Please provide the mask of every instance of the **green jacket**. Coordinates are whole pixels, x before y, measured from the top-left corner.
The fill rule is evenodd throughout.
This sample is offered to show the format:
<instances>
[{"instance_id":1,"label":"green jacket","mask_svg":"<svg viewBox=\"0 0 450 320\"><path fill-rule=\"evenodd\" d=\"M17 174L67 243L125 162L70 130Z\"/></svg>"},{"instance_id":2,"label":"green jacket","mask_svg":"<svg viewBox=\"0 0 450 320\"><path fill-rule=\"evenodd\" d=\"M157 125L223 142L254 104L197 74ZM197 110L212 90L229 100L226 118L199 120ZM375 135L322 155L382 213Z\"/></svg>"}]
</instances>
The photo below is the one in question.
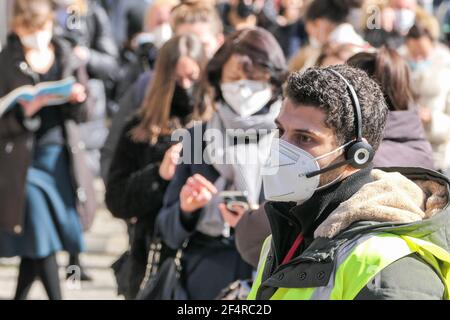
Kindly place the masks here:
<instances>
[{"instance_id":1,"label":"green jacket","mask_svg":"<svg viewBox=\"0 0 450 320\"><path fill-rule=\"evenodd\" d=\"M450 235L449 180L438 173L424 169L406 168L392 168L372 171L370 181L365 181L354 190L354 194L350 196L321 221L318 227L314 227L315 237L305 244L295 259L280 268L280 263L289 245L279 243L293 238L282 234L293 230L291 216L292 212L282 212L284 207L274 203L267 203L266 210L272 226L273 237L271 251L265 264L261 283L255 299L270 299L279 288L284 288L288 285L297 288L327 287L334 269L338 250L347 243L362 235L385 233L422 239L432 243L450 252ZM355 300L443 299L445 291L444 284L437 272L417 254L413 253L392 263L379 272L356 296ZM348 181L348 185L356 185L355 181Z\"/></svg>"}]
</instances>

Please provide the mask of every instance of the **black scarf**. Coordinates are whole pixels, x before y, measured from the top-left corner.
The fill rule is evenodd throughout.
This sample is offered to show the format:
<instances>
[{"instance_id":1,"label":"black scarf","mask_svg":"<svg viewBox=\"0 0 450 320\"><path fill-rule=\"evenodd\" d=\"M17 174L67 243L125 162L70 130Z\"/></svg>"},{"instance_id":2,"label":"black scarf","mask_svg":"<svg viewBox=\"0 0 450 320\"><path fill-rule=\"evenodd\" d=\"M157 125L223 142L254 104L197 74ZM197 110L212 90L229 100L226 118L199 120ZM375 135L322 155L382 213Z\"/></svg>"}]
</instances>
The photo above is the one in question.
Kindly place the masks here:
<instances>
[{"instance_id":1,"label":"black scarf","mask_svg":"<svg viewBox=\"0 0 450 320\"><path fill-rule=\"evenodd\" d=\"M266 205L266 211L270 221L277 259L280 261L290 248L297 236L301 233L305 239L300 249L301 253L314 239L314 232L342 202L345 202L361 189L364 185L373 181L370 174L374 166L370 166L350 176L338 183L328 188L317 192L308 200L299 206L292 203L279 203L271 202Z\"/></svg>"}]
</instances>

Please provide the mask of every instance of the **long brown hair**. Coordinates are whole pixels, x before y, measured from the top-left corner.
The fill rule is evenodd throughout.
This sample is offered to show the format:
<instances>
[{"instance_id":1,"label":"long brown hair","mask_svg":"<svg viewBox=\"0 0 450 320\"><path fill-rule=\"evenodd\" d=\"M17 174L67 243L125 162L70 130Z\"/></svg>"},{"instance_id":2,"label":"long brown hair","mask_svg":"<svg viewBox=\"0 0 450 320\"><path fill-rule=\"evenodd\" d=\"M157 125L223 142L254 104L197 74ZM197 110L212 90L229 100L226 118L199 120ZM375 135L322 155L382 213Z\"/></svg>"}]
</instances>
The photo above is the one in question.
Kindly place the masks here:
<instances>
[{"instance_id":1,"label":"long brown hair","mask_svg":"<svg viewBox=\"0 0 450 320\"><path fill-rule=\"evenodd\" d=\"M412 92L410 78L410 70L405 60L394 50L383 46L377 53L359 53L349 59L347 63L352 66L366 71L382 88L384 95L390 111L397 111L408 110L414 101L414 96Z\"/></svg>"},{"instance_id":2,"label":"long brown hair","mask_svg":"<svg viewBox=\"0 0 450 320\"><path fill-rule=\"evenodd\" d=\"M196 61L202 71L204 70L204 66L206 59L201 41L196 37L192 35L182 35L171 39L160 49L155 66L154 77L148 87L146 96L138 114L141 120L139 124L131 131L131 137L136 142L146 142L155 144L161 135L170 135L176 129L182 126L181 120L175 117L171 117L171 107L176 84L176 77L175 75L177 63L181 57L186 56ZM202 97L196 93L196 101L193 112L189 120L197 120L201 121L205 120L209 113L206 107L201 101Z\"/></svg>"}]
</instances>

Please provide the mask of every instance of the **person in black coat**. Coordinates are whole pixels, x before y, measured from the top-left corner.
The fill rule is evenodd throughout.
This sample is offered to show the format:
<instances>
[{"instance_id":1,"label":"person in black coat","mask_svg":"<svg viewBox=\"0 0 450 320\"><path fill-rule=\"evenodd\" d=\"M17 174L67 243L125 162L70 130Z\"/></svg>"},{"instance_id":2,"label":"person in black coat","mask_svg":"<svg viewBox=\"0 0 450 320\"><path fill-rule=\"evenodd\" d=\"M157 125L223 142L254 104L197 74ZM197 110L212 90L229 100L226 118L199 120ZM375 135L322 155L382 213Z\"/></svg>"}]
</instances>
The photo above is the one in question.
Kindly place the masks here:
<instances>
[{"instance_id":1,"label":"person in black coat","mask_svg":"<svg viewBox=\"0 0 450 320\"><path fill-rule=\"evenodd\" d=\"M15 299L25 299L36 277L42 281L50 299L61 299L56 252L64 250L76 256L84 249L82 225L77 210L77 187L73 174L73 160L68 149L74 145L69 146L65 125L68 120L81 120L82 104L86 98L85 86L78 83L73 86L70 103L54 106L48 106L50 99L47 95L37 98L30 102L21 102L0 118L0 178L0 210L2 214L0 221L0 257L8 257L21 256L21 261ZM14 5L13 30L8 39L7 45L0 54L0 68L2 72L0 79L0 98L20 87L81 75L82 64L71 56L71 46L63 39L53 36L53 13L51 0L39 0L31 2L23 0L17 0Z\"/></svg>"},{"instance_id":2,"label":"person in black coat","mask_svg":"<svg viewBox=\"0 0 450 320\"><path fill-rule=\"evenodd\" d=\"M148 88L146 97L139 112L127 123L120 137L110 169L106 186L106 204L114 216L129 221L133 226L131 244L132 274L128 280L129 288L122 293L130 300L136 296L145 273L148 250L148 242L152 238L156 217L161 207L165 191L174 174L181 147L171 139L172 130L187 126L194 120L200 120L207 114L206 110L198 109L194 98L197 91L197 83L202 72L205 55L201 42L197 37L186 35L172 38L161 49L153 79Z\"/></svg>"},{"instance_id":3,"label":"person in black coat","mask_svg":"<svg viewBox=\"0 0 450 320\"><path fill-rule=\"evenodd\" d=\"M232 209L236 212L229 211L222 202L221 192L231 190L248 193L249 206L256 207L262 203L261 183L259 161L254 164L239 160L234 164L221 157L231 154L246 157L246 149L254 160L258 153L265 154L266 148L271 143L271 129L275 129L274 120L279 113L281 89L285 74L286 62L282 51L275 39L268 31L260 28L241 30L231 35L208 64L208 85L214 88L214 94L211 99L217 111L209 121L184 132L182 162L178 167L165 195L163 207L157 218L157 226L166 244L174 250L185 247L183 255L181 277L187 299L198 300L216 299L223 289L236 280L251 278L253 268L242 260L236 249L232 226L228 219L242 214L240 206ZM258 130L257 136L251 135L252 129ZM207 138L212 133L220 136ZM209 141L199 141L202 136ZM243 137L238 132L245 132Z\"/></svg>"},{"instance_id":4,"label":"person in black coat","mask_svg":"<svg viewBox=\"0 0 450 320\"><path fill-rule=\"evenodd\" d=\"M95 79L100 79L104 81L114 81L116 76L116 72L118 65L118 60L119 52L112 33L110 20L104 9L94 1L86 0L72 0L66 1L56 0L57 6L56 17L57 25L56 32L67 39L73 44L75 56L86 63L88 68L89 76Z\"/></svg>"},{"instance_id":5,"label":"person in black coat","mask_svg":"<svg viewBox=\"0 0 450 320\"><path fill-rule=\"evenodd\" d=\"M117 104L114 98L114 91L119 73L119 51L114 39L109 18L103 7L94 0L56 0L56 27L55 33L67 39L73 45L73 55L83 62L86 66L89 78L87 89L89 96L87 104L87 118L80 126L81 136L87 151L90 169L96 173L100 172L100 150L104 143L108 132L106 120L110 114L117 110Z\"/></svg>"}]
</instances>

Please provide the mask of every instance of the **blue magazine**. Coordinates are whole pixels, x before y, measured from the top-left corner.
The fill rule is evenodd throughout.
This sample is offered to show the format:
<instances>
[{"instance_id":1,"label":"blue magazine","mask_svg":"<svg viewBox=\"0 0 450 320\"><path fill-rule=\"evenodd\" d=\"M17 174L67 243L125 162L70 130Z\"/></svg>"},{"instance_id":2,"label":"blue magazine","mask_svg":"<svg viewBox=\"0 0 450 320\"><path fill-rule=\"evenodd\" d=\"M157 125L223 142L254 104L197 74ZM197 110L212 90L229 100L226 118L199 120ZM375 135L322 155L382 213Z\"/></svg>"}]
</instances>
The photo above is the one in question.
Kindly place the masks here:
<instances>
[{"instance_id":1,"label":"blue magazine","mask_svg":"<svg viewBox=\"0 0 450 320\"><path fill-rule=\"evenodd\" d=\"M52 97L47 105L48 106L61 105L69 102L73 86L76 82L75 77L69 77L59 81L49 82L44 82L40 83L35 86L29 85L19 87L0 99L0 117L1 117L17 105L19 101L23 100L27 102L30 102L39 97L48 95Z\"/></svg>"}]
</instances>

